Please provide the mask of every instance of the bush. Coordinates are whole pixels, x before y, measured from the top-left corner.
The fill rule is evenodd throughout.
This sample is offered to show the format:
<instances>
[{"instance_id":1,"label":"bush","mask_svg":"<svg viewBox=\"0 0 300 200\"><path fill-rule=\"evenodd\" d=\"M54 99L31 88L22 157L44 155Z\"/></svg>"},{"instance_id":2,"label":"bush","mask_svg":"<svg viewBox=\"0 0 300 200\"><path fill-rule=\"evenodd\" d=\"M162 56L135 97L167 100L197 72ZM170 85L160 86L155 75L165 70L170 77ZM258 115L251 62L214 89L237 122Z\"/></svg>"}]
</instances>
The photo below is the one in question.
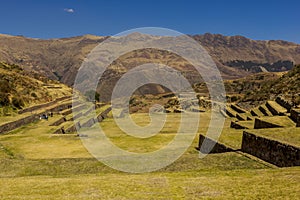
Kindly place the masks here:
<instances>
[{"instance_id":1,"label":"bush","mask_svg":"<svg viewBox=\"0 0 300 200\"><path fill-rule=\"evenodd\" d=\"M12 101L13 106L19 109L20 109L25 105L23 99L19 97L14 97L13 96Z\"/></svg>"},{"instance_id":2,"label":"bush","mask_svg":"<svg viewBox=\"0 0 300 200\"><path fill-rule=\"evenodd\" d=\"M6 93L4 93L0 92L0 105L1 107L8 106L10 103L9 95Z\"/></svg>"},{"instance_id":3,"label":"bush","mask_svg":"<svg viewBox=\"0 0 300 200\"><path fill-rule=\"evenodd\" d=\"M86 96L88 100L92 101L97 100L95 101L100 101L100 94L97 92L93 90L90 90L86 92L85 95Z\"/></svg>"},{"instance_id":4,"label":"bush","mask_svg":"<svg viewBox=\"0 0 300 200\"><path fill-rule=\"evenodd\" d=\"M231 102L235 102L239 100L239 97L235 96L231 96Z\"/></svg>"},{"instance_id":5,"label":"bush","mask_svg":"<svg viewBox=\"0 0 300 200\"><path fill-rule=\"evenodd\" d=\"M7 80L3 79L1 80L0 78L0 92L3 93L7 93L11 92L12 88L11 84Z\"/></svg>"},{"instance_id":6,"label":"bush","mask_svg":"<svg viewBox=\"0 0 300 200\"><path fill-rule=\"evenodd\" d=\"M33 92L32 94L31 92L31 95L32 97L37 98L37 94Z\"/></svg>"}]
</instances>

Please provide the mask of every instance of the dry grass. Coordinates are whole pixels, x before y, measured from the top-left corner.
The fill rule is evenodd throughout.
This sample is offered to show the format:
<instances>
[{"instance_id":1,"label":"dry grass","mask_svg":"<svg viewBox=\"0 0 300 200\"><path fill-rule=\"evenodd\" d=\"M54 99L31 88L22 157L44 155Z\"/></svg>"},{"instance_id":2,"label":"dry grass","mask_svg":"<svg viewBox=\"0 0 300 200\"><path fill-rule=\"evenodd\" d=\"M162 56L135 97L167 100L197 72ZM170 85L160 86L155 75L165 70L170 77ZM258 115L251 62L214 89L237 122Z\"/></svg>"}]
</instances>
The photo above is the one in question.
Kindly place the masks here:
<instances>
[{"instance_id":1,"label":"dry grass","mask_svg":"<svg viewBox=\"0 0 300 200\"><path fill-rule=\"evenodd\" d=\"M300 171L299 167L279 169L273 169L256 160L253 160L234 152L219 154L211 154L202 159L198 158L198 153L195 149L198 142L198 137L182 157L170 165L156 172L143 174L131 174L118 172L99 162L91 156L83 146L79 138L75 134L57 135L52 135L53 130L47 126L62 116L56 116L46 121L42 120L16 130L0 137L0 185L1 189L0 194L0 199L184 199L264 199L285 198L296 199L299 195L299 187ZM118 146L134 152L147 152L160 148L168 143L173 137L178 128L180 114L170 114L163 130L156 136L146 139L138 139L126 135L117 127L112 119L104 120L101 125L108 137ZM241 141L241 130L224 128L220 141L238 148ZM207 129L210 113L201 113L199 132L204 134ZM133 118L137 124L144 126L150 122L147 114L133 114ZM225 126L229 126L230 120L227 120Z\"/></svg>"}]
</instances>

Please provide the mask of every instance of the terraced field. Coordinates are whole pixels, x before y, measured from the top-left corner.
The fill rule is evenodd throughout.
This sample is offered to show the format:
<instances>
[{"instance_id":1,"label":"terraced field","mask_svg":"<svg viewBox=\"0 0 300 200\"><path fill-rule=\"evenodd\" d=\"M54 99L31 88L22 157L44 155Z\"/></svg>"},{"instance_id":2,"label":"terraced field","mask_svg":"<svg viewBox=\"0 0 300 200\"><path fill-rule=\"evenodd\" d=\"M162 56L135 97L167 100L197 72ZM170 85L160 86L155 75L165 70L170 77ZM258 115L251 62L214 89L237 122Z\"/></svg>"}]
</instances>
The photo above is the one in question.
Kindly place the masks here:
<instances>
[{"instance_id":1,"label":"terraced field","mask_svg":"<svg viewBox=\"0 0 300 200\"><path fill-rule=\"evenodd\" d=\"M299 195L300 167L278 168L263 161L237 151L224 153L210 154L199 160L199 152L194 148L198 146L198 137L195 138L192 144L184 154L176 161L170 165L156 172L141 174L132 174L120 172L112 169L93 158L84 147L77 133L59 134L53 134L57 127L48 126L63 116L57 114L47 120L39 120L8 133L0 136L0 183L1 189L0 198L5 199L121 199L127 198L132 199L183 199L225 199L266 199L283 198L296 199ZM148 152L156 150L167 144L173 139L180 123L180 113L169 113L164 127L158 135L144 139L139 139L126 135L116 125L112 118L106 118L100 124L107 136L115 145L132 152ZM221 142L238 150L241 143L243 130L229 128L232 119L228 118L220 138ZM205 134L210 118L210 112L200 113L199 134ZM149 114L132 114L132 118L139 125L144 126L150 123Z\"/></svg>"}]
</instances>

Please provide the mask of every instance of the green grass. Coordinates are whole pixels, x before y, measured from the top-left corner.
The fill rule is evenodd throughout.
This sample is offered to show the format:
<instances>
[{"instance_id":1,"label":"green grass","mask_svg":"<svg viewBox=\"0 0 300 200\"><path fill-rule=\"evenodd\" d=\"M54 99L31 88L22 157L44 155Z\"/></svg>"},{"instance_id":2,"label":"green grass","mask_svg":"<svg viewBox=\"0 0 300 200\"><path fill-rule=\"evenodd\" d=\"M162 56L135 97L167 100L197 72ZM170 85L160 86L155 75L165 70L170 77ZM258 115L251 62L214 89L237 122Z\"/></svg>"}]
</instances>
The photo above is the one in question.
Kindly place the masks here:
<instances>
[{"instance_id":1,"label":"green grass","mask_svg":"<svg viewBox=\"0 0 300 200\"><path fill-rule=\"evenodd\" d=\"M279 113L286 113L287 112L286 108L283 107L278 104L277 102L273 101L268 101L268 104Z\"/></svg>"},{"instance_id":2,"label":"green grass","mask_svg":"<svg viewBox=\"0 0 300 200\"><path fill-rule=\"evenodd\" d=\"M11 113L11 116L0 116L0 125L2 125L13 121L17 121L18 120L29 116L33 114L29 113L24 113L20 115L16 113Z\"/></svg>"},{"instance_id":3,"label":"green grass","mask_svg":"<svg viewBox=\"0 0 300 200\"><path fill-rule=\"evenodd\" d=\"M295 127L295 124L289 117L285 116L273 116L271 117L261 117L260 119L264 120L264 121L268 122L284 127Z\"/></svg>"},{"instance_id":4,"label":"green grass","mask_svg":"<svg viewBox=\"0 0 300 200\"><path fill-rule=\"evenodd\" d=\"M260 106L265 110L265 111L268 117L269 116L274 116L272 114L266 106L264 103L263 105Z\"/></svg>"},{"instance_id":5,"label":"green grass","mask_svg":"<svg viewBox=\"0 0 300 200\"><path fill-rule=\"evenodd\" d=\"M251 109L255 112L253 113L256 113L256 115L262 117L260 116L264 116L264 114L260 111L258 107Z\"/></svg>"},{"instance_id":6,"label":"green grass","mask_svg":"<svg viewBox=\"0 0 300 200\"><path fill-rule=\"evenodd\" d=\"M272 199L276 198L295 199L299 196L300 167L286 168L273 168L258 160L251 159L241 154L234 152L218 154L210 154L203 159L199 159L199 153L194 149L198 144L198 135L186 152L176 161L170 165L156 172L141 174L132 174L120 172L110 168L93 158L84 147L79 137L74 134L50 134L57 128L48 126L62 116L56 115L48 121L41 120L0 136L0 199L7 199ZM147 152L159 149L172 140L179 127L180 114L168 114L166 124L159 134L147 139L139 139L126 135L116 126L114 120L109 118L100 123L101 126L110 140L123 149L134 152ZM227 119L220 138L221 142L237 149L240 149L242 130L229 129L230 119ZM205 134L210 117L210 112L200 114L199 134ZM149 124L150 120L147 114L135 114L131 116L138 125L143 126ZM294 138L298 138L296 130Z\"/></svg>"},{"instance_id":7,"label":"green grass","mask_svg":"<svg viewBox=\"0 0 300 200\"><path fill-rule=\"evenodd\" d=\"M250 132L267 138L280 141L284 143L291 144L300 147L300 128L292 127L288 127L290 128L281 128L263 129L251 130Z\"/></svg>"},{"instance_id":8,"label":"green grass","mask_svg":"<svg viewBox=\"0 0 300 200\"><path fill-rule=\"evenodd\" d=\"M237 123L249 129L253 129L254 127L254 120L250 120L252 121L240 121ZM253 119L255 118L253 117L252 117Z\"/></svg>"},{"instance_id":9,"label":"green grass","mask_svg":"<svg viewBox=\"0 0 300 200\"><path fill-rule=\"evenodd\" d=\"M234 170L229 172L223 171L211 172L207 171L203 172L176 172L154 173L138 175L114 173L104 173L92 175L77 175L62 177L36 176L32 177L3 178L0 180L1 192L0 197L3 199L102 199L296 199L300 196L299 185L299 169L291 168L292 169L260 170Z\"/></svg>"}]
</instances>

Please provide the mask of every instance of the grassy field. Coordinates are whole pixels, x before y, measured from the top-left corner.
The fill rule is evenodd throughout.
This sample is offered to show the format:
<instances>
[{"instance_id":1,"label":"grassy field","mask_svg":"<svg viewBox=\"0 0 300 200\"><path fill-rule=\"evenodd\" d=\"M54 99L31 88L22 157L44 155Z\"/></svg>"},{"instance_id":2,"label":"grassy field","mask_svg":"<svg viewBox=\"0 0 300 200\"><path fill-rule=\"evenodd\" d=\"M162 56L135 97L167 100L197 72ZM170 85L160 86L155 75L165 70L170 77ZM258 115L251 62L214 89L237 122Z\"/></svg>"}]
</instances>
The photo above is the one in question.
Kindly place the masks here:
<instances>
[{"instance_id":1,"label":"grassy field","mask_svg":"<svg viewBox=\"0 0 300 200\"><path fill-rule=\"evenodd\" d=\"M296 128L297 127L287 127L283 129L281 128L277 128L266 130L267 129L253 130L250 132L267 138L274 139L278 141L300 147L300 127Z\"/></svg>"},{"instance_id":2,"label":"grassy field","mask_svg":"<svg viewBox=\"0 0 300 200\"><path fill-rule=\"evenodd\" d=\"M300 195L300 167L284 168L278 168L267 165L261 161L252 159L237 152L231 152L219 154L211 154L200 160L199 155L195 148L198 144L198 136L187 151L176 161L170 165L156 172L140 174L132 174L120 172L110 168L93 158L84 147L79 137L75 134L52 134L55 128L47 126L62 116L57 115L47 121L41 120L4 135L0 135L0 199L7 199L297 199ZM99 123L112 142L124 149L134 152L147 152L156 150L169 143L173 138L178 128L180 116L179 114L169 114L165 126L159 134L147 139L137 139L123 133L116 125L113 119L109 118ZM238 149L241 142L242 131L228 128L231 120L227 120L220 139L221 142L232 146ZM135 114L131 116L138 125L145 126L151 121L147 114ZM199 133L205 134L209 120L209 113L201 113Z\"/></svg>"},{"instance_id":3,"label":"grassy field","mask_svg":"<svg viewBox=\"0 0 300 200\"><path fill-rule=\"evenodd\" d=\"M284 127L295 127L295 123L288 117L286 116L274 116L270 117L261 117L260 119L264 120L271 123Z\"/></svg>"}]
</instances>

